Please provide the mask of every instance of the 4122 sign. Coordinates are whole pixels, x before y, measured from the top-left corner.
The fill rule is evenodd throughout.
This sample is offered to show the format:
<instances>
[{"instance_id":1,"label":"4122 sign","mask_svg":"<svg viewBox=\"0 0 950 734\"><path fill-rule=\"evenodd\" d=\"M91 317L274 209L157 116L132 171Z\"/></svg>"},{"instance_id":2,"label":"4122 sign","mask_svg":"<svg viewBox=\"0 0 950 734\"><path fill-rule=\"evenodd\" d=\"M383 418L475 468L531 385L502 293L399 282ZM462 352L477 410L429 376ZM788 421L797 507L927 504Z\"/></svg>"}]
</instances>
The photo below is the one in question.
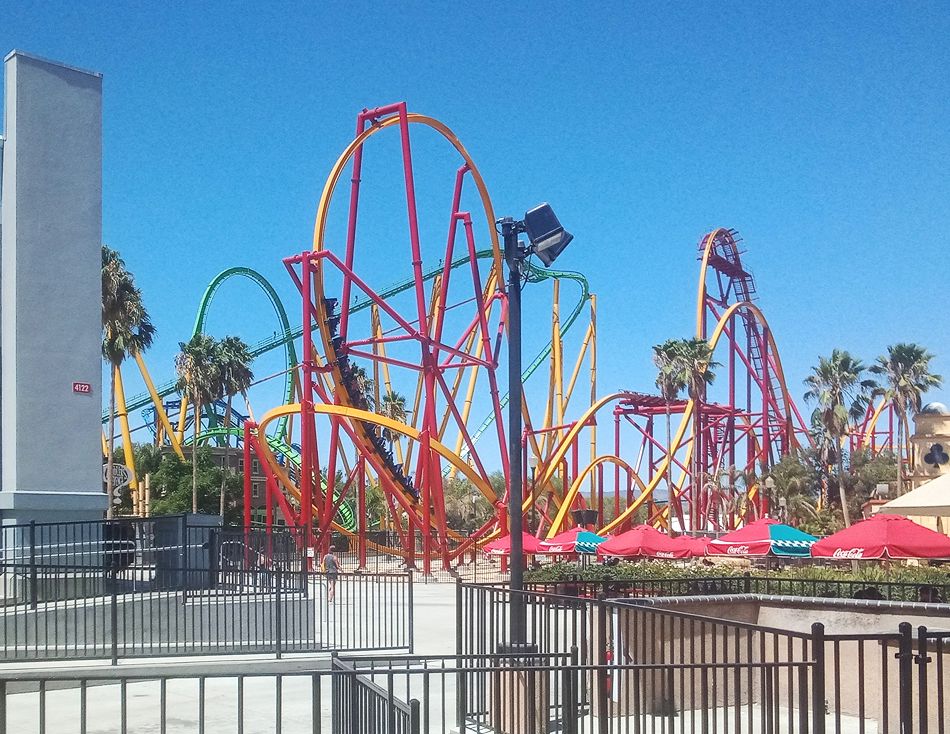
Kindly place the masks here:
<instances>
[{"instance_id":1,"label":"4122 sign","mask_svg":"<svg viewBox=\"0 0 950 734\"><path fill-rule=\"evenodd\" d=\"M92 387L90 383L82 382L72 382L72 392L80 394L91 394L92 390Z\"/></svg>"}]
</instances>

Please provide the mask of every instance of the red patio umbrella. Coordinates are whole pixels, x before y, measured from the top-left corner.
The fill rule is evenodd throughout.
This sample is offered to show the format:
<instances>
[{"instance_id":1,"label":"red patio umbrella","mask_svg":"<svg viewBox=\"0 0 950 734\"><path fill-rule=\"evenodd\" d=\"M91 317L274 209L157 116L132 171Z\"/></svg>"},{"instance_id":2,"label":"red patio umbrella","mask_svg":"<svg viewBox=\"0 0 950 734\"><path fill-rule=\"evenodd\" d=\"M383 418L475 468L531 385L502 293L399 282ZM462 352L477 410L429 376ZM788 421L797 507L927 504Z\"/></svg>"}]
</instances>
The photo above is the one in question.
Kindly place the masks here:
<instances>
[{"instance_id":1,"label":"red patio umbrella","mask_svg":"<svg viewBox=\"0 0 950 734\"><path fill-rule=\"evenodd\" d=\"M624 533L609 539L598 546L597 553L602 556L627 558L641 556L674 559L690 557L693 553L691 546L684 537L672 538L650 526L640 525Z\"/></svg>"},{"instance_id":2,"label":"red patio umbrella","mask_svg":"<svg viewBox=\"0 0 950 734\"><path fill-rule=\"evenodd\" d=\"M490 542L483 546L482 550L489 555L509 555L511 551L510 535L505 535ZM522 538L523 552L526 554L536 554L538 551L538 539L528 533L522 532Z\"/></svg>"},{"instance_id":3,"label":"red patio umbrella","mask_svg":"<svg viewBox=\"0 0 950 734\"><path fill-rule=\"evenodd\" d=\"M820 540L812 546L812 556L817 557L849 560L856 559L877 559L885 557L893 559L950 559L950 537L924 527L902 516L886 514L876 514L869 519L860 521L849 527Z\"/></svg>"}]
</instances>

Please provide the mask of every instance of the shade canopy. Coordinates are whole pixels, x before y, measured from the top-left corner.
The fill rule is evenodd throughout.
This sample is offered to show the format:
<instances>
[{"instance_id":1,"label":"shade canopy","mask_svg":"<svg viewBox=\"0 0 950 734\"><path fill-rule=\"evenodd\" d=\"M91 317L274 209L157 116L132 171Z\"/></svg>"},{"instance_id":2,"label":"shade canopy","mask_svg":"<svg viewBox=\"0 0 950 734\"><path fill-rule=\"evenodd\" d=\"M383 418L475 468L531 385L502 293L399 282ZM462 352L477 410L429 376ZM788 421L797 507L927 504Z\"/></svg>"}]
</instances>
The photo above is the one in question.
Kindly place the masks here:
<instances>
[{"instance_id":1,"label":"shade canopy","mask_svg":"<svg viewBox=\"0 0 950 734\"><path fill-rule=\"evenodd\" d=\"M696 543L697 539L681 536L674 539L648 525L639 525L624 533L607 540L596 549L599 556L628 558L635 557L648 557L674 559L680 559L703 554L705 549L703 543Z\"/></svg>"},{"instance_id":2,"label":"shade canopy","mask_svg":"<svg viewBox=\"0 0 950 734\"><path fill-rule=\"evenodd\" d=\"M879 507L878 513L927 517L950 517L950 473L936 477L917 488Z\"/></svg>"},{"instance_id":3,"label":"shade canopy","mask_svg":"<svg viewBox=\"0 0 950 734\"><path fill-rule=\"evenodd\" d=\"M595 553L597 549L607 539L581 527L574 527L551 538L538 542L538 552L544 554L552 554Z\"/></svg>"},{"instance_id":4,"label":"shade canopy","mask_svg":"<svg viewBox=\"0 0 950 734\"><path fill-rule=\"evenodd\" d=\"M885 557L895 559L941 559L950 558L950 538L898 515L885 515L877 514L866 520L860 521L847 528L816 542L812 547L813 557L844 559L877 559Z\"/></svg>"},{"instance_id":5,"label":"shade canopy","mask_svg":"<svg viewBox=\"0 0 950 734\"><path fill-rule=\"evenodd\" d=\"M810 548L817 538L771 518L763 518L734 531L725 534L719 538L710 541L707 547L707 555L752 556L765 556L771 554L778 556L808 556Z\"/></svg>"},{"instance_id":6,"label":"shade canopy","mask_svg":"<svg viewBox=\"0 0 950 734\"><path fill-rule=\"evenodd\" d=\"M507 535L496 539L486 544L482 549L486 554L504 556L511 554L511 536ZM528 533L522 532L522 539L523 552L526 554L536 554L538 551L538 539Z\"/></svg>"}]
</instances>

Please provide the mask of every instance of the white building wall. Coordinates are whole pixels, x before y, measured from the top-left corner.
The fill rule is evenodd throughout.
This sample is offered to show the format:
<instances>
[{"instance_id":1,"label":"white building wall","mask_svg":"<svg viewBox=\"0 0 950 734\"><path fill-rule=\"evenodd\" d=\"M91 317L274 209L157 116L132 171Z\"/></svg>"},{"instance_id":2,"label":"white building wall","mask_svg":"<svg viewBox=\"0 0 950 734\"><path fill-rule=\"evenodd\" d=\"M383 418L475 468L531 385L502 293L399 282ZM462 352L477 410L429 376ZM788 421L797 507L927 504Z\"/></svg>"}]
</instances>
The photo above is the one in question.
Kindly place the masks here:
<instances>
[{"instance_id":1,"label":"white building wall","mask_svg":"<svg viewBox=\"0 0 950 734\"><path fill-rule=\"evenodd\" d=\"M54 521L100 517L105 506L101 476L101 214L102 210L101 137L101 76L13 51L4 61L4 144L0 209L0 479L0 515L4 523L27 520ZM90 383L91 393L73 392L73 382Z\"/></svg>"}]
</instances>

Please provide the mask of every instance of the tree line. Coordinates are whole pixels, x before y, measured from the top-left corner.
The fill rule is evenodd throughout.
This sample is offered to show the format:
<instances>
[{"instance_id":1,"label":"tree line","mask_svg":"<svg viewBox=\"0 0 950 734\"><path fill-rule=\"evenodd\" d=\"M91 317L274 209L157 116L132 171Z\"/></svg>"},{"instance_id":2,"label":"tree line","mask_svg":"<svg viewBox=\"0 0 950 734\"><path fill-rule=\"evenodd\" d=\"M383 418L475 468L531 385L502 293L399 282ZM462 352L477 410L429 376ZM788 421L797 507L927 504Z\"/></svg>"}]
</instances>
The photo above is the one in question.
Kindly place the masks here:
<instances>
[{"instance_id":1,"label":"tree line","mask_svg":"<svg viewBox=\"0 0 950 734\"><path fill-rule=\"evenodd\" d=\"M176 388L191 407L193 414L193 433L191 451L191 511L199 511L199 469L204 468L198 454L198 439L203 409L212 407L216 401L226 400L224 423L225 433L231 426L233 397L240 395L245 396L254 379L251 367L253 359L247 344L237 336L225 336L219 340L207 334L197 333L187 342L180 342L175 364L178 379ZM109 500L107 515L112 517L114 493L112 467L115 461L116 372L128 358L143 354L152 346L156 331L145 305L141 290L136 286L134 277L117 251L103 245L102 250L102 355L111 368L109 415L106 446L106 493ZM224 441L224 466L218 484L218 511L224 518L228 485L234 483L229 461L230 439L226 434ZM145 451L142 466L146 469L159 470L162 458L160 453L150 459ZM162 510L160 489L155 510ZM177 464L177 457L164 457ZM175 473L169 464L168 472Z\"/></svg>"},{"instance_id":2,"label":"tree line","mask_svg":"<svg viewBox=\"0 0 950 734\"><path fill-rule=\"evenodd\" d=\"M897 495L903 494L905 444L910 431L909 423L921 409L923 394L942 385L942 377L931 370L934 355L916 343L893 344L869 366L845 350L835 348L828 357L821 356L805 380L804 401L814 405L810 428L815 450L783 459L779 466L785 474L796 464L799 468L781 490L789 492L800 512L805 512L802 501L809 494L802 491L813 468L825 490L822 494L826 500L829 486L837 486L840 509L845 527L851 524L851 511L848 490L856 486L856 475L869 466L873 475L881 462L868 455L851 457L850 467L845 465L845 439L867 414L872 399L880 397L892 408L897 419L897 446L892 457L884 456L882 462L896 461ZM705 399L707 386L714 382L719 364L713 360L713 349L704 339L670 339L653 347L653 361L657 370L655 383L666 405L667 446L671 445L671 406L684 391L694 401ZM701 486L699 454L693 450L690 471L691 486ZM672 461L667 463L667 484L672 489ZM692 420L692 439L695 447L698 423ZM746 477L747 483L758 480Z\"/></svg>"}]
</instances>

